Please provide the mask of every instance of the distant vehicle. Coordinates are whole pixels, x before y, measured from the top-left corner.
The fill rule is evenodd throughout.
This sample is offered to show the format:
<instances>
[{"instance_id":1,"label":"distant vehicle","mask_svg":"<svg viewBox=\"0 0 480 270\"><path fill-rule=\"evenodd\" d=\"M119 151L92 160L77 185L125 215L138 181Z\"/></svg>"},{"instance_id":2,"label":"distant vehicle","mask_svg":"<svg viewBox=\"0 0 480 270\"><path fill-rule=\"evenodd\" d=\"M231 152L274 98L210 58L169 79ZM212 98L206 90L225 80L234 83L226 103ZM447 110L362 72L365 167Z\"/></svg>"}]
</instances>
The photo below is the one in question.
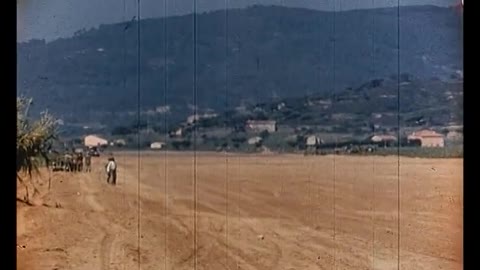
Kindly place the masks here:
<instances>
[{"instance_id":1,"label":"distant vehicle","mask_svg":"<svg viewBox=\"0 0 480 270\"><path fill-rule=\"evenodd\" d=\"M100 154L97 148L95 147L91 147L93 148L89 148L88 152L91 156L98 157L100 156Z\"/></svg>"}]
</instances>

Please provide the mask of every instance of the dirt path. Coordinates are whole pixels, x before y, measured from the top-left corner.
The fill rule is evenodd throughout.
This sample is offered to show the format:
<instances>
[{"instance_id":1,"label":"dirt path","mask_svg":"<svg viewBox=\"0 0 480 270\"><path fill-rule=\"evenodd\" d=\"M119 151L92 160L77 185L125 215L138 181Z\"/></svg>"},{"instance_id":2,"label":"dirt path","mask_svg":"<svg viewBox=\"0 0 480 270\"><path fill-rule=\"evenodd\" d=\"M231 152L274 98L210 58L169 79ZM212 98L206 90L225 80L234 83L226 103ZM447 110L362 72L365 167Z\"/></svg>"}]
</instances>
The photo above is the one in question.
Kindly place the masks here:
<instances>
[{"instance_id":1,"label":"dirt path","mask_svg":"<svg viewBox=\"0 0 480 270\"><path fill-rule=\"evenodd\" d=\"M358 158L340 157L335 160L335 168L331 157L297 157L285 156L229 157L228 166L224 156L206 155L197 157L196 181L198 202L193 204L193 159L180 155L172 156L165 162L164 155L142 155L139 163L136 155L118 156L119 169L117 186L106 185L102 163L95 163L93 173L57 174L52 183L53 189L46 195L49 205L62 204L61 208L40 206L32 207L18 206L18 241L27 248L19 250L20 269L39 270L66 269L81 270L102 269L123 270L140 268L144 270L171 269L229 269L285 269L364 269L396 269L399 260L403 269L462 269L462 181L461 160L406 159L402 161L401 182L401 257L398 259L398 206L397 189L398 179L397 160L386 158ZM335 178L335 197L332 189Z\"/></svg>"},{"instance_id":2,"label":"dirt path","mask_svg":"<svg viewBox=\"0 0 480 270\"><path fill-rule=\"evenodd\" d=\"M84 176L77 180L80 184L81 191L80 191L83 195L87 203L92 209L93 210L97 212L102 212L104 211L104 207L97 202L95 195L95 191L91 183L87 183L85 182L90 182L93 180L88 175Z\"/></svg>"},{"instance_id":3,"label":"dirt path","mask_svg":"<svg viewBox=\"0 0 480 270\"><path fill-rule=\"evenodd\" d=\"M125 229L111 221L115 220L109 214L105 213L105 206L101 204L98 200L103 199L110 199L110 201L118 201L118 196L109 197L115 187L107 185L98 179L98 174L92 173L94 174L84 174L79 177L78 181L81 189L81 193L86 203L95 214L95 218L101 232L101 238L99 242L100 246L100 264L97 269L122 269L119 267L124 264L123 259L125 243L122 242L121 235L128 233ZM106 189L110 189L107 192Z\"/></svg>"}]
</instances>

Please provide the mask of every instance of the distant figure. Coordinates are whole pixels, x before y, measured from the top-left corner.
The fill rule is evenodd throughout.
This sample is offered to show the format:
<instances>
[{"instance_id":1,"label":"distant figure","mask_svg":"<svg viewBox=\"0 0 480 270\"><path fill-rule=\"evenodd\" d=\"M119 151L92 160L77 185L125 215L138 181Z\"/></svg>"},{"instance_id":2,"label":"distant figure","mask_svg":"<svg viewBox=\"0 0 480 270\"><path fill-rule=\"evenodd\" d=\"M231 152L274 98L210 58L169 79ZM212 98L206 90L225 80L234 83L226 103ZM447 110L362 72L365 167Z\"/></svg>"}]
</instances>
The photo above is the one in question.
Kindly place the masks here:
<instances>
[{"instance_id":1,"label":"distant figure","mask_svg":"<svg viewBox=\"0 0 480 270\"><path fill-rule=\"evenodd\" d=\"M107 175L108 175L107 182L108 183L110 183L110 179L112 179L112 183L110 184L116 185L116 170L117 168L115 160L113 157L110 157L106 167Z\"/></svg>"},{"instance_id":2,"label":"distant figure","mask_svg":"<svg viewBox=\"0 0 480 270\"><path fill-rule=\"evenodd\" d=\"M69 171L73 172L77 172L77 163L78 157L76 153L74 153L72 154L71 163L71 170Z\"/></svg>"},{"instance_id":3,"label":"distant figure","mask_svg":"<svg viewBox=\"0 0 480 270\"><path fill-rule=\"evenodd\" d=\"M85 171L87 172L91 172L91 156L89 152L87 152L84 158Z\"/></svg>"},{"instance_id":4,"label":"distant figure","mask_svg":"<svg viewBox=\"0 0 480 270\"><path fill-rule=\"evenodd\" d=\"M77 170L78 172L82 172L83 170L83 154L81 153L79 153L77 157Z\"/></svg>"},{"instance_id":5,"label":"distant figure","mask_svg":"<svg viewBox=\"0 0 480 270\"><path fill-rule=\"evenodd\" d=\"M73 167L73 159L72 155L71 155L67 153L67 154L64 155L64 161L65 171L70 172L72 171Z\"/></svg>"}]
</instances>

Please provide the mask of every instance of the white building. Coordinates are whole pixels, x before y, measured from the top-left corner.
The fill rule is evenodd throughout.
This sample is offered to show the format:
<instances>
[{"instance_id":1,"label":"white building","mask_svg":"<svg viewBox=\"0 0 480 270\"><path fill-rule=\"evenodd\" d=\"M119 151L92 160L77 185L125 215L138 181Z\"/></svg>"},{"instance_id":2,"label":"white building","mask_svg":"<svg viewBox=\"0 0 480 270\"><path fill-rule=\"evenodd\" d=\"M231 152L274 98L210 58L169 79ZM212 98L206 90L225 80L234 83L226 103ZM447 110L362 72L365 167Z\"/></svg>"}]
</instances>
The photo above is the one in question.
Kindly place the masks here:
<instances>
[{"instance_id":1,"label":"white building","mask_svg":"<svg viewBox=\"0 0 480 270\"><path fill-rule=\"evenodd\" d=\"M394 136L390 135L375 135L371 137L371 141L377 143L383 142L385 143L394 142L398 139Z\"/></svg>"},{"instance_id":2,"label":"white building","mask_svg":"<svg viewBox=\"0 0 480 270\"><path fill-rule=\"evenodd\" d=\"M306 145L309 146L315 146L319 145L321 141L319 140L321 139L316 136L312 136L314 135L307 137L306 141Z\"/></svg>"},{"instance_id":3,"label":"white building","mask_svg":"<svg viewBox=\"0 0 480 270\"><path fill-rule=\"evenodd\" d=\"M87 147L95 147L108 146L108 142L107 140L95 135L89 135L84 138L84 145Z\"/></svg>"},{"instance_id":4,"label":"white building","mask_svg":"<svg viewBox=\"0 0 480 270\"><path fill-rule=\"evenodd\" d=\"M192 115L187 118L187 124L192 124L202 119L207 119L217 117L217 114L213 113L204 113L206 114L198 115Z\"/></svg>"},{"instance_id":5,"label":"white building","mask_svg":"<svg viewBox=\"0 0 480 270\"><path fill-rule=\"evenodd\" d=\"M120 146L124 146L126 145L126 141L123 139L118 139L114 141L115 145Z\"/></svg>"},{"instance_id":6,"label":"white building","mask_svg":"<svg viewBox=\"0 0 480 270\"><path fill-rule=\"evenodd\" d=\"M254 145L262 142L262 138L258 136L254 137L248 139L248 144L250 145Z\"/></svg>"},{"instance_id":7,"label":"white building","mask_svg":"<svg viewBox=\"0 0 480 270\"><path fill-rule=\"evenodd\" d=\"M165 145L165 143L161 142L153 142L152 144L151 142L150 148L153 149L162 149Z\"/></svg>"},{"instance_id":8,"label":"white building","mask_svg":"<svg viewBox=\"0 0 480 270\"><path fill-rule=\"evenodd\" d=\"M271 133L272 132L276 132L277 130L277 125L276 121L266 120L248 120L246 126L247 128L253 130L257 132L267 131Z\"/></svg>"}]
</instances>

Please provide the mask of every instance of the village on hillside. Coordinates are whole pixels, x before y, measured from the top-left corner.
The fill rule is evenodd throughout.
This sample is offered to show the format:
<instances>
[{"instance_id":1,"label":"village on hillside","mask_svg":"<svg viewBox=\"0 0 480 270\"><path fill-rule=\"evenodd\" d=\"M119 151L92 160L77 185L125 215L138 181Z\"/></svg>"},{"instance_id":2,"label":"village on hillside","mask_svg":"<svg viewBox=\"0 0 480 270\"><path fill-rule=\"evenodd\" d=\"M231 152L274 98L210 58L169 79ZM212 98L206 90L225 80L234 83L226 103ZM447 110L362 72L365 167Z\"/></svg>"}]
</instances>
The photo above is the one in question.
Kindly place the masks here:
<instances>
[{"instance_id":1,"label":"village on hillside","mask_svg":"<svg viewBox=\"0 0 480 270\"><path fill-rule=\"evenodd\" d=\"M288 126L280 125L274 120L246 120L243 126L233 128L209 127L202 126L202 121L218 118L218 114L190 115L185 122L179 124L167 134L157 134L153 131L143 131L136 136L114 136L107 134L89 134L65 141L59 149L76 153L88 152L95 156L107 150L113 151L130 150L169 150L174 151L191 150L194 142L198 150L208 151L254 152L287 152L319 155L331 153L341 154L396 153L391 151L400 149L437 151L447 156L446 150L461 145L463 138L463 128L460 124L441 128L405 128L400 133L396 130L374 132L361 136L348 136L348 134L334 134L316 132L307 126L298 127L294 129Z\"/></svg>"},{"instance_id":2,"label":"village on hillside","mask_svg":"<svg viewBox=\"0 0 480 270\"><path fill-rule=\"evenodd\" d=\"M172 112L169 105L140 108L139 112L129 112L129 116L118 116L117 121L103 121L99 119L88 122L70 123L67 119L63 124L64 130L75 128L74 132L62 132L62 142L57 144L59 151L81 148L110 149L114 151L128 150L215 151L258 153L341 154L403 154L411 156L444 157L463 157L463 77L454 77L446 81L434 79L424 81L411 74L402 74L396 78L373 79L355 88L349 88L334 94L311 94L306 96L277 99L262 103L248 102L219 111L207 106L195 106L184 112ZM398 91L402 91L402 99L398 102ZM97 138L97 142L86 141L87 138Z\"/></svg>"}]
</instances>

